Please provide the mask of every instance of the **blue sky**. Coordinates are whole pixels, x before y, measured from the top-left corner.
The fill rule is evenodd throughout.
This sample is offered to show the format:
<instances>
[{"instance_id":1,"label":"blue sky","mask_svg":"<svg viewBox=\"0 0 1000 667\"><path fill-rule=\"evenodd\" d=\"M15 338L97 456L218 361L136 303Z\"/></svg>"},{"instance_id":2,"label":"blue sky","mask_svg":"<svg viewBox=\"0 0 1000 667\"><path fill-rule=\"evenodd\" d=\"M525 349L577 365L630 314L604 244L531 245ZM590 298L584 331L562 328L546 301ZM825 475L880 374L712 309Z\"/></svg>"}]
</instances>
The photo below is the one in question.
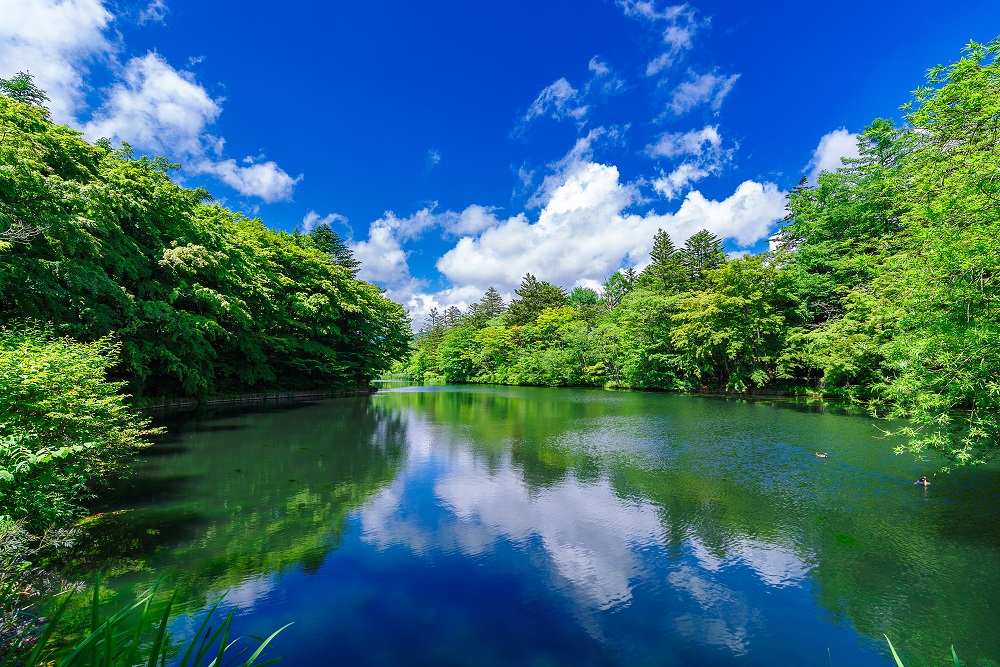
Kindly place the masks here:
<instances>
[{"instance_id":1,"label":"blue sky","mask_svg":"<svg viewBox=\"0 0 1000 667\"><path fill-rule=\"evenodd\" d=\"M83 130L91 140L103 136L184 163L177 181L205 187L229 207L259 216L271 227L289 230L327 221L353 244L365 278L381 284L419 320L431 306L466 305L491 285L509 295L526 271L566 287L598 284L617 268L645 264L655 229L666 229L678 244L702 226L723 237L730 251L760 251L783 214L784 193L800 179L852 152L854 134L877 116L894 116L932 65L954 61L968 40L987 41L1000 33L1000 2L966 1L947 8L931 2L696 2L685 5L629 0L507 0L503 2L242 2L178 0L0 0L0 77L27 68L50 94L53 117Z\"/></svg>"}]
</instances>

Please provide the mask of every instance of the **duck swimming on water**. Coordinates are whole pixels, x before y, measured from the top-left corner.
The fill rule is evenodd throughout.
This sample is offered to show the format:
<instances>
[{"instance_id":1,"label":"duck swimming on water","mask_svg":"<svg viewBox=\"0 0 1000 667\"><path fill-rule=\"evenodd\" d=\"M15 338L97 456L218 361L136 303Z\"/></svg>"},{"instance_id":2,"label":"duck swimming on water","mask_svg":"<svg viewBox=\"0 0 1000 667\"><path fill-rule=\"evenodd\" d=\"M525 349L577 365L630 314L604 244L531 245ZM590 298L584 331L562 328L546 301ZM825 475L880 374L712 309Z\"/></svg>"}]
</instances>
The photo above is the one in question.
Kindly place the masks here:
<instances>
[{"instance_id":1,"label":"duck swimming on water","mask_svg":"<svg viewBox=\"0 0 1000 667\"><path fill-rule=\"evenodd\" d=\"M824 452L816 452L816 456L819 458L828 458L828 454Z\"/></svg>"},{"instance_id":2,"label":"duck swimming on water","mask_svg":"<svg viewBox=\"0 0 1000 667\"><path fill-rule=\"evenodd\" d=\"M925 487L930 486L931 484L932 483L928 480L926 476L922 476L913 484L917 485L921 485Z\"/></svg>"}]
</instances>

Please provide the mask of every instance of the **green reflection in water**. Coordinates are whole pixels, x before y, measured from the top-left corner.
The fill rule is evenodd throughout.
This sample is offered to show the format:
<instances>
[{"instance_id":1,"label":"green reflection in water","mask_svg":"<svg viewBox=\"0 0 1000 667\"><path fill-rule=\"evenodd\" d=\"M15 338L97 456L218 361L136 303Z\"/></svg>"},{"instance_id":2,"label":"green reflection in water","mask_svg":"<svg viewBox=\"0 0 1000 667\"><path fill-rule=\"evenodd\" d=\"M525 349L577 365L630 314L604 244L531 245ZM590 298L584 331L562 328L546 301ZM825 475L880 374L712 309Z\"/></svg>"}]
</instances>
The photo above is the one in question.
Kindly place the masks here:
<instances>
[{"instance_id":1,"label":"green reflection in water","mask_svg":"<svg viewBox=\"0 0 1000 667\"><path fill-rule=\"evenodd\" d=\"M77 559L76 570L81 574L97 569L120 574L113 583L116 590L147 586L152 572L167 578L162 588L177 587L182 610L201 607L207 598L263 575L279 574L296 566L314 572L337 545L347 515L394 478L405 455L406 435L403 422L366 398L344 398L305 406L212 419L176 420L170 425L171 439L149 449L132 493L116 500L117 508L90 522L91 547Z\"/></svg>"},{"instance_id":2,"label":"green reflection in water","mask_svg":"<svg viewBox=\"0 0 1000 667\"><path fill-rule=\"evenodd\" d=\"M498 468L507 451L529 489L560 485L570 474L578 481L609 479L620 498L641 498L658 505L667 542L675 550L694 546L723 565L762 544L788 552L805 565L820 615L850 622L860 633L879 638L886 633L937 665L952 645L970 659L1000 657L1000 596L994 582L1000 574L1000 473L996 465L936 477L930 490L911 484L921 474L932 472L937 464L896 455L871 418L833 406L777 400L760 402L688 396L556 389L465 387L423 391L396 391L376 397L377 403L430 417L453 448L470 447L486 468ZM762 574L781 585L781 562L776 571ZM830 459L817 459L815 451L829 452Z\"/></svg>"},{"instance_id":3,"label":"green reflection in water","mask_svg":"<svg viewBox=\"0 0 1000 667\"><path fill-rule=\"evenodd\" d=\"M347 519L401 473L411 445L406 425L418 420L432 436L431 449L473 456L476 474L492 475L512 463L530 493L563 485L607 482L621 500L649 502L656 506L669 554L695 553L703 568L726 568L742 562L770 585L801 587L814 597L816 613L878 639L884 632L910 651L915 666L923 655L936 665L952 642L965 658L1000 657L996 623L1000 616L1000 597L993 583L1000 571L1000 489L996 465L935 478L931 489L916 488L911 482L936 466L895 455L869 418L820 405L581 390L479 387L384 391L370 399L338 399L292 409L173 424L173 439L151 449L135 492L93 524L94 547L78 561L79 572L108 567L120 573L113 583L119 590L147 584L155 573L166 572L168 585L180 587L187 609L199 607L213 594L298 567L315 572L338 545ZM830 459L817 459L815 451L829 451Z\"/></svg>"}]
</instances>

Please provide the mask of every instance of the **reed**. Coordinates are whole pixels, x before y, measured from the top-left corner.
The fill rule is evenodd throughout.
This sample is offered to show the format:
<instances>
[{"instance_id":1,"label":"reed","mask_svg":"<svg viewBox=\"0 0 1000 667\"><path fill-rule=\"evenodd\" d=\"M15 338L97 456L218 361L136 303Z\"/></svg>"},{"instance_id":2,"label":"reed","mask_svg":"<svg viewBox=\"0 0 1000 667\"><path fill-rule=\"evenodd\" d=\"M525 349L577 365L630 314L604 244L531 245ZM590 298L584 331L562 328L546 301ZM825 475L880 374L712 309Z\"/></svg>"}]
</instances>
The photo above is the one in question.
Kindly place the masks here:
<instances>
[{"instance_id":1,"label":"reed","mask_svg":"<svg viewBox=\"0 0 1000 667\"><path fill-rule=\"evenodd\" d=\"M64 593L49 603L44 611L47 620L0 641L0 667L133 667L137 665L165 667L169 659L177 667L246 667L253 665L260 667L276 662L278 658L257 662L265 649L277 635L291 624L278 629L268 637L240 637L231 640L235 608L214 625L223 597L216 601L202 622L197 633L185 644L176 644L168 629L176 596L176 592L164 602L154 602L156 587L148 594L137 599L109 617L101 618L98 583L94 586L90 609L89 635L68 649L57 640L74 593ZM179 662L173 661L183 648L183 654Z\"/></svg>"}]
</instances>

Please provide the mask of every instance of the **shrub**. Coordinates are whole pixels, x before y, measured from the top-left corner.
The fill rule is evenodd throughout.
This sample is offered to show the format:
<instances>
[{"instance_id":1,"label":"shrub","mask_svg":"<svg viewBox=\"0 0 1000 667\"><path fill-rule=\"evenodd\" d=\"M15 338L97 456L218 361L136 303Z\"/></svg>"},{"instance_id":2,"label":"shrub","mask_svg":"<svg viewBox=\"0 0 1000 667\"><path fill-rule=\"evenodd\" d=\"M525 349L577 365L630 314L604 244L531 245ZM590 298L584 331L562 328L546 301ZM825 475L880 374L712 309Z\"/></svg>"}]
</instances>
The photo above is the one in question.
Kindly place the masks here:
<instances>
[{"instance_id":1,"label":"shrub","mask_svg":"<svg viewBox=\"0 0 1000 667\"><path fill-rule=\"evenodd\" d=\"M145 437L156 430L127 405L122 383L106 381L105 372L116 363L119 346L106 337L87 344L55 336L50 329L34 326L0 329L0 516L8 515L33 531L66 525L81 514L84 502L93 496L94 490L116 478L131 454L147 444Z\"/></svg>"}]
</instances>

